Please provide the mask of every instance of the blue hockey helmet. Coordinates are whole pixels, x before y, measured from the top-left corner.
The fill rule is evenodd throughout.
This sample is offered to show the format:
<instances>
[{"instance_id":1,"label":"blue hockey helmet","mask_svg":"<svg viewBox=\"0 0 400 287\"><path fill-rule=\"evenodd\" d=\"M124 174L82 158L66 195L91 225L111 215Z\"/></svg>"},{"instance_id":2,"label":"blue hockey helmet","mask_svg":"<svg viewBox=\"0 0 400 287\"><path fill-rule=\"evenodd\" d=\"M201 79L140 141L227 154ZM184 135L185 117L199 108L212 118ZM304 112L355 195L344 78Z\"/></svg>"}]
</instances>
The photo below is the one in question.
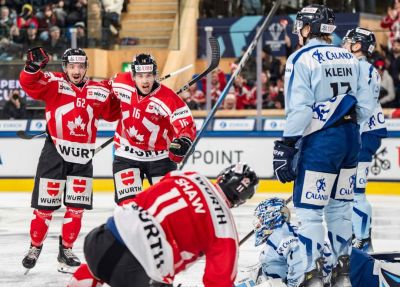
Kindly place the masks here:
<instances>
[{"instance_id":1,"label":"blue hockey helmet","mask_svg":"<svg viewBox=\"0 0 400 287\"><path fill-rule=\"evenodd\" d=\"M282 226L284 222L290 222L290 212L286 205L285 200L277 197L272 197L274 198L266 199L259 203L254 212L255 219L254 220L255 242L255 246L258 246L267 241L268 237L272 234L274 230Z\"/></svg>"},{"instance_id":2,"label":"blue hockey helmet","mask_svg":"<svg viewBox=\"0 0 400 287\"><path fill-rule=\"evenodd\" d=\"M359 27L348 30L344 38L343 39L343 44L348 41L353 45L353 44L360 43L361 45L361 51L365 53L367 56L371 56L375 48L376 44L376 40L375 36L373 32L367 29Z\"/></svg>"},{"instance_id":3,"label":"blue hockey helmet","mask_svg":"<svg viewBox=\"0 0 400 287\"><path fill-rule=\"evenodd\" d=\"M245 163L238 163L230 166L225 169L218 175L216 184L219 186L233 207L243 204L246 200L251 198L254 194L258 185L259 179L255 172Z\"/></svg>"},{"instance_id":4,"label":"blue hockey helmet","mask_svg":"<svg viewBox=\"0 0 400 287\"><path fill-rule=\"evenodd\" d=\"M333 10L324 6L324 5L313 4L303 8L303 9L297 13L296 20L293 27L293 33L299 34L300 30L307 25L311 26L310 27L310 35L313 36L331 35L336 28L335 23L335 16Z\"/></svg>"}]
</instances>

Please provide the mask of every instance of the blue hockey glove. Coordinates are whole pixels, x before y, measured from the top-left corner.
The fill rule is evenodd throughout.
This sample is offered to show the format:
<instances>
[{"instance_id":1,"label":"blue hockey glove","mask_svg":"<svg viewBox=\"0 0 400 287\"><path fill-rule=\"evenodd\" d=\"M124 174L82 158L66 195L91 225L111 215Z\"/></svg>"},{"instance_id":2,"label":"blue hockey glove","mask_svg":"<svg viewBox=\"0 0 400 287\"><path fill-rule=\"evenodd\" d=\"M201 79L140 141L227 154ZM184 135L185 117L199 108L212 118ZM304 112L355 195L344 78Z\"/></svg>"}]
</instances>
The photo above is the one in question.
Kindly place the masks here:
<instances>
[{"instance_id":1,"label":"blue hockey glove","mask_svg":"<svg viewBox=\"0 0 400 287\"><path fill-rule=\"evenodd\" d=\"M297 155L298 149L293 146L290 146L287 142L283 141L275 141L273 153L273 166L275 174L279 181L283 183L290 182L294 180L297 176L296 170L293 163L296 153Z\"/></svg>"}]
</instances>

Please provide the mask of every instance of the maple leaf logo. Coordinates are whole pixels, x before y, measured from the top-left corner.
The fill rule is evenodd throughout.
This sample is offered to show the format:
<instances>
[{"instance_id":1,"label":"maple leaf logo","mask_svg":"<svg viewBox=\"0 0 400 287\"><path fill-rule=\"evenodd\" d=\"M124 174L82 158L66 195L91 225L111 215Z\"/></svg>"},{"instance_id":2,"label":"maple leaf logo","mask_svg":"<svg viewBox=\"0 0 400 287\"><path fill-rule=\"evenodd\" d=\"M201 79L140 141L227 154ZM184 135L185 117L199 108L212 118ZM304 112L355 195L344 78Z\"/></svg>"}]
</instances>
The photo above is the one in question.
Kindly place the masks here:
<instances>
[{"instance_id":1,"label":"maple leaf logo","mask_svg":"<svg viewBox=\"0 0 400 287\"><path fill-rule=\"evenodd\" d=\"M135 138L139 141L142 142L144 140L144 136L138 133L138 130L133 126L130 128L129 128L128 132L130 136L130 137Z\"/></svg>"},{"instance_id":2,"label":"maple leaf logo","mask_svg":"<svg viewBox=\"0 0 400 287\"><path fill-rule=\"evenodd\" d=\"M82 122L83 121L81 117L82 116L77 116L74 121L68 121L68 123L67 125L70 130L70 134L73 135L83 135L81 134L76 134L75 130L76 128L80 128L83 132L85 129L86 124Z\"/></svg>"}]
</instances>

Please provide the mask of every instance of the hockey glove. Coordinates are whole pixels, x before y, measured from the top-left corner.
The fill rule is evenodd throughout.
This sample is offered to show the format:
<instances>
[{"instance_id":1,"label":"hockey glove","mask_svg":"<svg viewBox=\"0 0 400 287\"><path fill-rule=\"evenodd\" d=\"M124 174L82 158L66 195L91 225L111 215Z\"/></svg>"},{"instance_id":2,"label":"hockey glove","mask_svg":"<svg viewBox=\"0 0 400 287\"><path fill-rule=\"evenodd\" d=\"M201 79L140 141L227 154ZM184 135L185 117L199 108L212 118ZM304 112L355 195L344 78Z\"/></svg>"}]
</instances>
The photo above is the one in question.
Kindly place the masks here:
<instances>
[{"instance_id":1,"label":"hockey glove","mask_svg":"<svg viewBox=\"0 0 400 287\"><path fill-rule=\"evenodd\" d=\"M294 180L297 176L294 166L293 162L298 149L289 145L289 144L283 141L275 141L275 144L273 152L273 166L275 174L279 181L283 183L290 182Z\"/></svg>"},{"instance_id":2,"label":"hockey glove","mask_svg":"<svg viewBox=\"0 0 400 287\"><path fill-rule=\"evenodd\" d=\"M29 49L27 53L27 58L26 62L25 69L28 72L32 72L32 73L36 72L40 69L46 68L45 67L49 60L49 57L46 51L41 47L34 47L36 48Z\"/></svg>"},{"instance_id":3,"label":"hockey glove","mask_svg":"<svg viewBox=\"0 0 400 287\"><path fill-rule=\"evenodd\" d=\"M174 139L171 143L169 149L169 158L174 161L174 162L179 163L181 162L188 151L189 150L192 143L191 139L187 137L181 137Z\"/></svg>"}]
</instances>

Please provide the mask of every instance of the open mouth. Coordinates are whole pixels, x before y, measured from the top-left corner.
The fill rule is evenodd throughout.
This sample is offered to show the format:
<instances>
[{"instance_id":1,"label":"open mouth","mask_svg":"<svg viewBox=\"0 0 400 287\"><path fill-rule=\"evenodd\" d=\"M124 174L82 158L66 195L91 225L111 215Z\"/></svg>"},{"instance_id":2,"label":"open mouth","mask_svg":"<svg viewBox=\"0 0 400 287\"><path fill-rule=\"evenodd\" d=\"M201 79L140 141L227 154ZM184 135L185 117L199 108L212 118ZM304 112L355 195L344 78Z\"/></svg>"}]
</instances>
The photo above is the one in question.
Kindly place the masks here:
<instances>
[{"instance_id":1,"label":"open mouth","mask_svg":"<svg viewBox=\"0 0 400 287\"><path fill-rule=\"evenodd\" d=\"M72 78L75 80L80 80L81 76L78 74L76 75L72 75Z\"/></svg>"}]
</instances>

